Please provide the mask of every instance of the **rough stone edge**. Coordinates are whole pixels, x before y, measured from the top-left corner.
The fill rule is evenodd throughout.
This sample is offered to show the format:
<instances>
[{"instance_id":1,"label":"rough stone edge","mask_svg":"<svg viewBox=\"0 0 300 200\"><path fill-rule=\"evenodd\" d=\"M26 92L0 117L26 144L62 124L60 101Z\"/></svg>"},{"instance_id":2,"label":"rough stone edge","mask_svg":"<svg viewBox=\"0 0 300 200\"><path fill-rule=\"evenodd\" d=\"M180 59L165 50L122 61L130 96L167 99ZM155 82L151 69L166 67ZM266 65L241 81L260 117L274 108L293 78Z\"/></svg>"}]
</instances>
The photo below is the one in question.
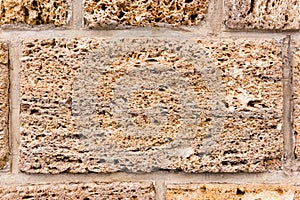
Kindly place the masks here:
<instances>
[{"instance_id":1,"label":"rough stone edge","mask_svg":"<svg viewBox=\"0 0 300 200\"><path fill-rule=\"evenodd\" d=\"M200 31L200 29L208 34L213 35L217 35L221 33L220 28L222 24L223 16L223 6L222 1L224 0L208 0L206 7L206 12L204 18L196 25L186 26L188 25L179 25L175 26L171 24L163 24L155 26L150 26L140 27L142 26L129 25L122 27L115 27L115 25L108 25L103 27L93 28L89 28L88 25L85 20L84 13L84 5L86 0L82 0L81 3L81 26L83 30L96 31L102 31L107 30L112 31L117 30L115 31L130 30L136 30L148 28L152 29L159 28L163 28L170 29L174 31L179 31L196 32ZM216 12L221 12L217 14L213 14ZM211 23L214 22L212 27ZM77 0L72 0L75 1Z\"/></svg>"},{"instance_id":2,"label":"rough stone edge","mask_svg":"<svg viewBox=\"0 0 300 200\"><path fill-rule=\"evenodd\" d=\"M1 45L3 45L7 52L8 56L6 62L8 63L0 65L6 66L7 74L7 78L6 76L7 82L7 88L5 89L7 93L6 101L7 105L6 110L6 116L3 116L6 124L6 126L3 131L3 135L4 137L0 140L5 143L5 147L7 151L2 155L4 156L0 158L1 163L0 168L0 172L8 172L9 168L9 164L10 157L9 159L10 153L10 144L9 146L10 138L10 132L9 123L10 117L9 119L10 105L10 101L9 103L10 95L10 71L9 67L10 65L9 60L10 62L9 53L9 47L10 49L9 41L5 40L0 40Z\"/></svg>"},{"instance_id":3,"label":"rough stone edge","mask_svg":"<svg viewBox=\"0 0 300 200\"><path fill-rule=\"evenodd\" d=\"M103 189L107 186L114 186L112 187L108 187L113 190L114 190L115 186L120 189L121 189L121 193L116 193L116 195L121 194L126 195L126 193L122 192L122 188L127 188L126 185L127 183L129 189L131 185L132 186L137 189L137 193L139 188L144 189L142 188L147 189L148 187L149 193L145 193L151 199L156 197L156 191L155 184L152 180L140 181L120 181L112 180L110 181L87 181L89 182L84 181L80 181L62 182L64 181L56 182L34 183L23 184L3 185L0 186L0 194L5 194L5 190L9 190L7 194L11 194L20 195L19 191L22 191L22 189L35 192L34 191L36 190L40 187L44 187L43 192L47 193L46 189L52 190L53 191L58 190L57 193L61 190L65 190L69 188L74 188L74 186L82 186L86 185L89 186L89 185L93 188ZM32 194L32 197L34 197L34 194ZM19 199L22 196L18 196ZM0 199L2 199L1 197L0 195ZM82 187L81 188L84 190ZM59 196L62 197L64 196Z\"/></svg>"}]
</instances>

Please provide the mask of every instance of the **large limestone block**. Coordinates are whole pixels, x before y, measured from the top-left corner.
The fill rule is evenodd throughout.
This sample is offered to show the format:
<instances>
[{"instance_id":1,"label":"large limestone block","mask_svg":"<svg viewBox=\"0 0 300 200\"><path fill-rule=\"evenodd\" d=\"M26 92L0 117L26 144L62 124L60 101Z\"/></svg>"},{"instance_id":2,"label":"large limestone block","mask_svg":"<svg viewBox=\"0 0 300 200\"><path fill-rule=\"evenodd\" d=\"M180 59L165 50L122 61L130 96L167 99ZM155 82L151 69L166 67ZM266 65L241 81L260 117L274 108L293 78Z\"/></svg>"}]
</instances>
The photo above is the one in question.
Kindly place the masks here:
<instances>
[{"instance_id":1,"label":"large limestone block","mask_svg":"<svg viewBox=\"0 0 300 200\"><path fill-rule=\"evenodd\" d=\"M34 25L49 24L53 24L56 26L61 26L66 24L68 19L70 16L70 11L69 9L71 1L67 0L41 0L43 1L37 0L2 0L0 3L0 25L7 24L23 24Z\"/></svg>"},{"instance_id":2,"label":"large limestone block","mask_svg":"<svg viewBox=\"0 0 300 200\"><path fill-rule=\"evenodd\" d=\"M0 199L6 200L7 199L58 199L56 200L65 199L104 199L102 200L111 199L136 199L155 200L155 192L154 187L152 183L140 182L115 182L109 183L93 182L91 183L71 183L65 184L61 183L43 184L32 184L12 186L0 186Z\"/></svg>"},{"instance_id":3,"label":"large limestone block","mask_svg":"<svg viewBox=\"0 0 300 200\"><path fill-rule=\"evenodd\" d=\"M167 184L166 200L179 200L183 199L190 200L205 200L209 199L220 200L228 200L226 199L235 200L271 200L298 200L300 199L298 194L299 188L293 186L281 185L266 185L268 184L260 185L250 185L242 184L244 185L226 184L189 184L181 185L169 184L168 186Z\"/></svg>"},{"instance_id":4,"label":"large limestone block","mask_svg":"<svg viewBox=\"0 0 300 200\"><path fill-rule=\"evenodd\" d=\"M8 60L8 45L2 42L0 42L0 169L4 167L6 165L8 158L9 149L8 148L8 95L9 81Z\"/></svg>"},{"instance_id":5,"label":"large limestone block","mask_svg":"<svg viewBox=\"0 0 300 200\"><path fill-rule=\"evenodd\" d=\"M21 142L20 167L22 171L36 173L85 172L113 172L118 171L145 172L163 169L182 170L189 172L234 172L238 171L257 172L281 168L282 146L282 97L281 70L282 64L278 42L274 40L234 40L228 39L212 40L180 40L146 38L142 39L116 39L110 40L88 39L61 39L24 41L23 46L23 54L21 72Z\"/></svg>"},{"instance_id":6,"label":"large limestone block","mask_svg":"<svg viewBox=\"0 0 300 200\"><path fill-rule=\"evenodd\" d=\"M284 30L299 29L300 25L300 2L293 0L225 0L225 23L228 28L237 29L279 29Z\"/></svg>"},{"instance_id":7,"label":"large limestone block","mask_svg":"<svg viewBox=\"0 0 300 200\"><path fill-rule=\"evenodd\" d=\"M195 25L202 21L206 15L208 0L182 0L166 1L154 0L146 1L134 0L130 1L118 0L86 0L84 4L84 16L85 22L90 28L124 26L152 26L161 24L180 25Z\"/></svg>"}]
</instances>

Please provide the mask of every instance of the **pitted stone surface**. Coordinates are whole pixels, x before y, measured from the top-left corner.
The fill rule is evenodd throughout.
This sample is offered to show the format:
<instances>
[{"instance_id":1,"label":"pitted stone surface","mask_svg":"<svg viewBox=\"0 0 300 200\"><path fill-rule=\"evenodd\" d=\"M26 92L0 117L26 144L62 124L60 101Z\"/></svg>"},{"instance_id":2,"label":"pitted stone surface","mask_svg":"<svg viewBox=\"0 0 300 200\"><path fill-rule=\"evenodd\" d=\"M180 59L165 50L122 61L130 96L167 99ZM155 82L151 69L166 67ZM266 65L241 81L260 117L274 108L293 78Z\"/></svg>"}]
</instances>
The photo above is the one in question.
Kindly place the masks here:
<instances>
[{"instance_id":1,"label":"pitted stone surface","mask_svg":"<svg viewBox=\"0 0 300 200\"><path fill-rule=\"evenodd\" d=\"M174 1L167 0L163 1L157 0L142 1L136 0L131 1L117 0L86 0L84 4L84 18L86 23L90 28L124 26L148 26L148 25L152 26L164 23L174 25L196 25L204 19L207 8L208 0L172 0Z\"/></svg>"},{"instance_id":2,"label":"pitted stone surface","mask_svg":"<svg viewBox=\"0 0 300 200\"><path fill-rule=\"evenodd\" d=\"M224 6L226 10L225 23L228 28L237 29L279 29L283 30L296 29L300 29L300 2L293 0L225 0Z\"/></svg>"},{"instance_id":3,"label":"pitted stone surface","mask_svg":"<svg viewBox=\"0 0 300 200\"><path fill-rule=\"evenodd\" d=\"M175 185L169 184L171 185L167 185L166 200L179 200L183 199L196 200L205 200L210 199L221 200L225 199L236 200L289 200L296 200L300 197L294 192L298 191L296 187L292 186L278 185L266 185L268 184L260 185L244 185L222 184L199 184Z\"/></svg>"},{"instance_id":4,"label":"pitted stone surface","mask_svg":"<svg viewBox=\"0 0 300 200\"><path fill-rule=\"evenodd\" d=\"M281 115L282 106L281 65L280 50L276 40L249 40L187 41L152 39L119 39L102 41L94 39L73 39L37 40L24 42L21 72L21 142L20 169L25 172L40 173L79 172L113 172L118 171L145 172L163 169L183 170L189 172L233 172L238 171L257 172L280 168L282 152Z\"/></svg>"},{"instance_id":5,"label":"pitted stone surface","mask_svg":"<svg viewBox=\"0 0 300 200\"><path fill-rule=\"evenodd\" d=\"M72 112L71 108L72 98L72 87L74 80L76 71L81 67L82 61L88 53L98 45L99 41L94 40L76 39L50 39L48 40L33 40L24 42L23 47L23 57L22 57L20 89L21 95L21 114L20 118L21 128L21 143L20 166L21 170L31 172L50 172L55 173L70 170L73 172L83 172L86 166L82 159L87 156L84 151L85 147L80 143L79 136L74 127L74 122L72 119Z\"/></svg>"},{"instance_id":6,"label":"pitted stone surface","mask_svg":"<svg viewBox=\"0 0 300 200\"><path fill-rule=\"evenodd\" d=\"M193 172L204 171L223 172L246 171L252 172L280 168L281 164L283 137L281 129L282 123L282 85L281 81L282 77L282 61L280 53L280 48L277 41L273 40L248 40L236 39L238 40L206 41L199 41L208 51L218 67L222 82L221 84L224 92L221 102L226 112L224 116L217 112L212 114L224 119L211 126L209 130L215 126L223 128L202 134L198 134L194 141L194 153L188 157L182 159L178 166L186 171ZM215 147L208 152L206 147L211 145ZM213 144L211 138L216 137ZM220 93L214 97L219 97Z\"/></svg>"},{"instance_id":7,"label":"pitted stone surface","mask_svg":"<svg viewBox=\"0 0 300 200\"><path fill-rule=\"evenodd\" d=\"M0 25L7 24L14 24L12 25L19 24L37 25L46 24L53 24L56 26L66 25L69 14L70 0L45 0L41 1L37 0L2 0L0 3Z\"/></svg>"},{"instance_id":8,"label":"pitted stone surface","mask_svg":"<svg viewBox=\"0 0 300 200\"><path fill-rule=\"evenodd\" d=\"M8 148L8 90L9 86L8 63L8 46L6 43L0 42L0 169L2 168L6 165L8 158L9 149Z\"/></svg>"},{"instance_id":9,"label":"pitted stone surface","mask_svg":"<svg viewBox=\"0 0 300 200\"><path fill-rule=\"evenodd\" d=\"M111 199L136 199L155 200L155 192L154 187L152 183L140 182L116 182L108 183L94 182L92 183L71 183L65 184L61 183L45 184L32 184L13 186L8 186L0 187L0 199L6 200L7 199L27 199L31 200L38 199L58 199L56 200L65 199L104 199L102 200Z\"/></svg>"}]
</instances>

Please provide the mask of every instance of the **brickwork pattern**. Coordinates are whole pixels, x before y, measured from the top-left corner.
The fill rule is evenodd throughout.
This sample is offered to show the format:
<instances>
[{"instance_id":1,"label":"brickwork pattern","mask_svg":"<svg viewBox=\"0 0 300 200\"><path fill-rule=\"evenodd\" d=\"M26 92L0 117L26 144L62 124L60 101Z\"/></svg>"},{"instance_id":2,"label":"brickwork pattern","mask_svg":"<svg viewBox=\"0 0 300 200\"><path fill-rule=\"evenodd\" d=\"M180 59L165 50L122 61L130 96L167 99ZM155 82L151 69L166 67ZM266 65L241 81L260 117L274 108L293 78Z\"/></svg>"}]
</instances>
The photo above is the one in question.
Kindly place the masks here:
<instances>
[{"instance_id":1,"label":"brickwork pattern","mask_svg":"<svg viewBox=\"0 0 300 200\"><path fill-rule=\"evenodd\" d=\"M300 199L300 159L299 59L299 2L295 0L148 0L83 0L23 0L1 0L0 8L0 199L202 199L285 200Z\"/></svg>"}]
</instances>

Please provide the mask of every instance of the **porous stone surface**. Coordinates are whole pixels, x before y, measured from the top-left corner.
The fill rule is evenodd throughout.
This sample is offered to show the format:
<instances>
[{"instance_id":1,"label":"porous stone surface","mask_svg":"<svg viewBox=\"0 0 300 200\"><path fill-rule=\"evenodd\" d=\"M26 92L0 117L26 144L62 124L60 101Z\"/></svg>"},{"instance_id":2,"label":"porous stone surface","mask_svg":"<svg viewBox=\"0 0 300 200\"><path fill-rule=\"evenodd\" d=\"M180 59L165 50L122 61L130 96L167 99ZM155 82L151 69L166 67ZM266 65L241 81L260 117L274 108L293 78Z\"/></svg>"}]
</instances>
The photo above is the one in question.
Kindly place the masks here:
<instances>
[{"instance_id":1,"label":"porous stone surface","mask_svg":"<svg viewBox=\"0 0 300 200\"><path fill-rule=\"evenodd\" d=\"M164 169L191 172L234 172L238 171L257 172L281 168L282 147L281 118L282 106L281 65L280 49L276 40L240 40L222 39L214 41L208 40L187 40L143 38L145 39L116 39L110 40L88 39L60 39L27 41L23 43L23 54L21 70L21 149L19 165L22 171L36 173L85 172L113 172L117 171L146 172Z\"/></svg>"},{"instance_id":2,"label":"porous stone surface","mask_svg":"<svg viewBox=\"0 0 300 200\"><path fill-rule=\"evenodd\" d=\"M8 90L9 86L8 63L8 46L6 43L0 42L0 169L1 169L6 165L8 158L8 127Z\"/></svg>"},{"instance_id":3,"label":"porous stone surface","mask_svg":"<svg viewBox=\"0 0 300 200\"><path fill-rule=\"evenodd\" d=\"M96 40L74 39L49 39L47 40L31 40L23 43L20 87L21 103L20 125L21 127L21 138L20 169L29 172L50 172L54 173L66 171L71 168L72 172L84 172L87 164L81 159L86 158L85 146L80 142L79 134L75 130L71 107L72 103L72 86L76 75L76 71L79 70L86 55L100 43Z\"/></svg>"},{"instance_id":4,"label":"porous stone surface","mask_svg":"<svg viewBox=\"0 0 300 200\"><path fill-rule=\"evenodd\" d=\"M223 184L197 184L175 185L169 184L171 185L167 185L166 200L179 200L183 199L196 200L203 200L210 199L221 200L225 199L236 200L270 200L268 199L277 200L295 200L300 198L295 192L297 191L296 187L292 186L278 185L270 185L266 184L262 185L245 185Z\"/></svg>"},{"instance_id":5,"label":"porous stone surface","mask_svg":"<svg viewBox=\"0 0 300 200\"><path fill-rule=\"evenodd\" d=\"M0 25L7 24L13 24L11 25L20 24L36 25L47 24L53 24L56 26L66 25L69 14L70 0L45 0L41 1L37 0L2 0L0 3Z\"/></svg>"},{"instance_id":6,"label":"porous stone surface","mask_svg":"<svg viewBox=\"0 0 300 200\"><path fill-rule=\"evenodd\" d=\"M300 29L300 2L293 0L225 0L225 23L228 28L237 29L278 29L283 30L296 29Z\"/></svg>"},{"instance_id":7,"label":"porous stone surface","mask_svg":"<svg viewBox=\"0 0 300 200\"><path fill-rule=\"evenodd\" d=\"M31 200L36 199L58 199L56 200L65 199L104 199L102 200L111 199L136 199L155 200L155 192L154 187L152 183L134 182L116 182L110 183L94 182L92 183L68 183L36 184L32 184L13 186L6 186L0 187L0 199L6 200L7 199L27 199Z\"/></svg>"},{"instance_id":8,"label":"porous stone surface","mask_svg":"<svg viewBox=\"0 0 300 200\"><path fill-rule=\"evenodd\" d=\"M219 98L211 109L216 110L210 115L216 118L215 122L212 121L206 132L200 132L195 138L194 143L194 153L185 158L182 158L178 166L188 172L208 171L219 172L225 172L244 171L255 172L281 168L281 162L283 143L283 137L281 129L282 123L282 85L281 81L282 77L282 63L280 46L276 40L248 40L238 39L236 40L206 41L199 41L208 52L217 67L221 84L219 85L220 91L212 97L214 99Z\"/></svg>"},{"instance_id":9,"label":"porous stone surface","mask_svg":"<svg viewBox=\"0 0 300 200\"><path fill-rule=\"evenodd\" d=\"M208 0L163 0L165 1L155 0L144 1L136 0L129 1L119 0L86 0L84 4L84 16L85 22L90 28L124 26L130 25L135 26L152 26L161 24L180 25L196 25L204 19L207 8Z\"/></svg>"}]
</instances>

